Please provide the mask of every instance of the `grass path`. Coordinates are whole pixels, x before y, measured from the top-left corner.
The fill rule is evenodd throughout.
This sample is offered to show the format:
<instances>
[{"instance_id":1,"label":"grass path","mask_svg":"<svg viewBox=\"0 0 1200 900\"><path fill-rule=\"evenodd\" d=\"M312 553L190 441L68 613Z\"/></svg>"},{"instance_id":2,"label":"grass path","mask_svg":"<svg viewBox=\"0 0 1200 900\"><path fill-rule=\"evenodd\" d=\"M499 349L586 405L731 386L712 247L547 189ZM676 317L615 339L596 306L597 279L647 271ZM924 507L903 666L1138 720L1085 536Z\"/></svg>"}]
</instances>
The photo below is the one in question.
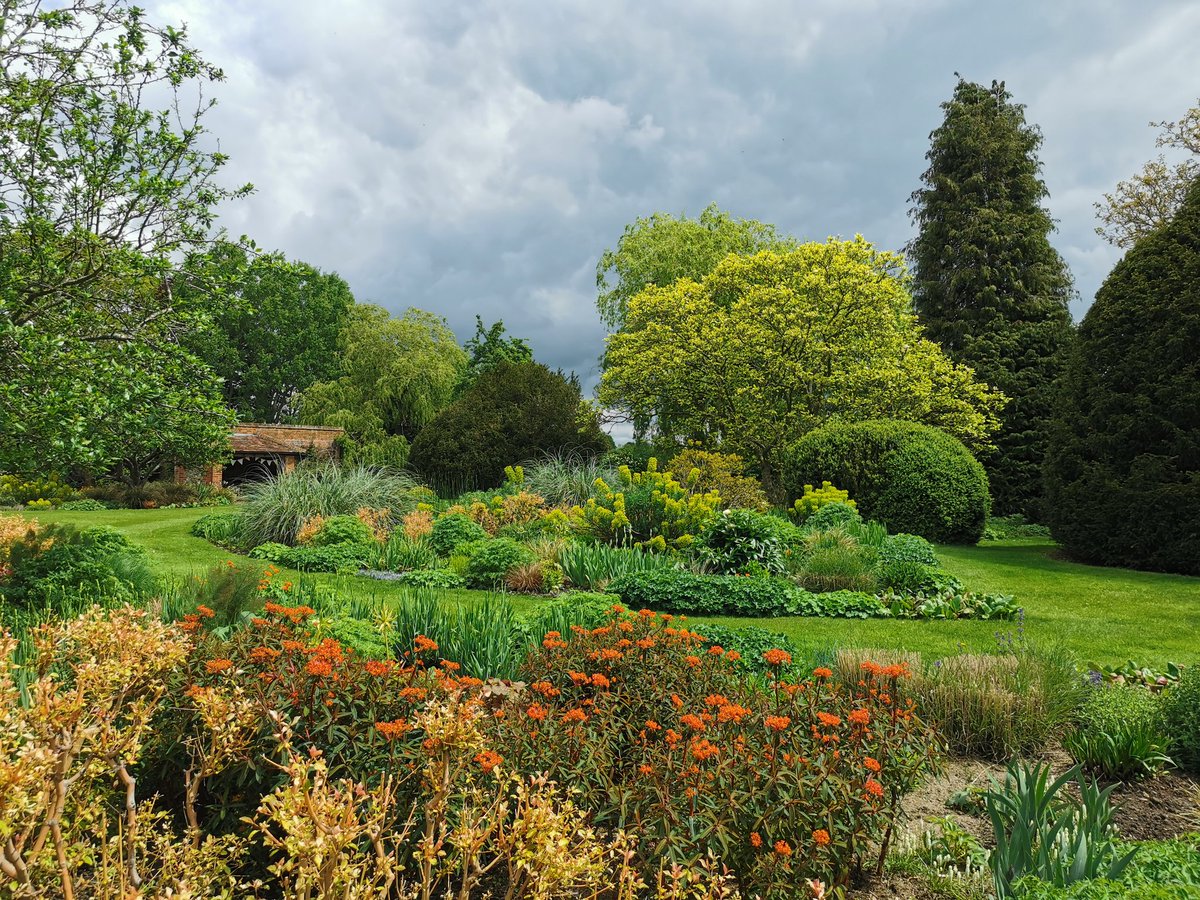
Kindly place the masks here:
<instances>
[{"instance_id":1,"label":"grass path","mask_svg":"<svg viewBox=\"0 0 1200 900\"><path fill-rule=\"evenodd\" d=\"M1200 578L1087 566L1056 559L1052 543L1028 541L965 547L940 547L938 553L945 567L973 590L1013 594L1027 611L1026 632L1033 641L1048 643L1061 640L1087 662L1118 663L1130 658L1149 664L1200 662ZM983 651L995 647L995 633L1015 628L1006 622L852 620L787 617L770 620L734 618L709 619L729 625L755 624L785 633L804 649L816 651L847 645L911 649L938 655L954 652L959 645ZM146 548L162 572L179 577L202 573L233 555L189 534L190 523L209 510L181 509L177 510L82 512L42 511L34 515L41 521L112 525ZM348 593L383 596L403 590L394 584L349 576L316 575L304 577ZM512 603L522 608L538 600L515 596Z\"/></svg>"}]
</instances>

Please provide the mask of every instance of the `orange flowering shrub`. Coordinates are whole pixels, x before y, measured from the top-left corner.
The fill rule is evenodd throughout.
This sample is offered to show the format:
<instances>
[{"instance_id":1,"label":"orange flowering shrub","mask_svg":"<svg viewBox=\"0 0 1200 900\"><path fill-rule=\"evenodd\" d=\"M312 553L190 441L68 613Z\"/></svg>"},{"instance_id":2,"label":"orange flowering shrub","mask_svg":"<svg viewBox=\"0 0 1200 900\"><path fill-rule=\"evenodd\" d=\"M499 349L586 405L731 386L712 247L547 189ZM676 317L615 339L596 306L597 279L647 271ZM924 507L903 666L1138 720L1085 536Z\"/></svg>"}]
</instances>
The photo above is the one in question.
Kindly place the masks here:
<instances>
[{"instance_id":1,"label":"orange flowering shrub","mask_svg":"<svg viewBox=\"0 0 1200 900\"><path fill-rule=\"evenodd\" d=\"M428 536L432 533L434 518L433 508L425 504L419 504L417 509L405 515L402 520L402 525L405 536L410 540L414 541Z\"/></svg>"},{"instance_id":2,"label":"orange flowering shrub","mask_svg":"<svg viewBox=\"0 0 1200 900\"><path fill-rule=\"evenodd\" d=\"M636 615L616 611L610 624L589 631L579 628L567 639L553 632L527 661L523 675L534 695L514 700L522 714L505 716L494 725L508 764L525 771L544 771L552 779L578 787L601 826L635 821L646 845L660 847L668 861L689 861L712 851L733 871L746 895L791 897L800 877L843 886L862 870L867 853L888 841L901 797L930 762L931 732L918 717L905 691L906 669L868 664L857 687L849 691L830 680L831 671L818 668L811 679L796 685L774 680L766 693L748 685L721 647L710 647L682 621L644 611ZM792 661L784 651L767 651L767 664L781 668Z\"/></svg>"}]
</instances>

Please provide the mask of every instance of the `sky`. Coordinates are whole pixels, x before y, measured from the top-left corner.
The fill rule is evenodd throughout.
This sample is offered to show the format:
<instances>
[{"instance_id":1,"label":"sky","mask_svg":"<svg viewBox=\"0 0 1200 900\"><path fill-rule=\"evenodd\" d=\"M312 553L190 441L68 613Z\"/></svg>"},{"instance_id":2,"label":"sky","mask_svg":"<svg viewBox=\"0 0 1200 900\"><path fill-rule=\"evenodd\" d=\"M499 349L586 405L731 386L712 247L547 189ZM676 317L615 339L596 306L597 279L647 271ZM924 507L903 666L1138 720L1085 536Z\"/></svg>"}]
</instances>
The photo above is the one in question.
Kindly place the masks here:
<instances>
[{"instance_id":1,"label":"sky","mask_svg":"<svg viewBox=\"0 0 1200 900\"><path fill-rule=\"evenodd\" d=\"M712 202L736 216L763 220L803 240L860 234L884 248L898 250L912 237L908 199L924 170L928 139L957 80L1003 81L1045 135L1041 158L1057 233L1051 239L1071 268L1079 296L1072 309L1078 320L1121 252L1096 236L1093 203L1157 152L1149 122L1179 118L1200 96L1200 2L1073 0L856 0L586 0L340 0L153 0L145 5L154 21L187 23L192 40L228 77L211 91L219 103L205 122L230 159L227 183L253 182L257 193L223 208L221 222L232 233L345 277L358 300L398 312L412 305L443 315L461 340L473 334L476 314L529 341L539 361L579 373L587 389L595 385L605 332L595 310L596 261L634 219L659 211L694 216Z\"/></svg>"}]
</instances>

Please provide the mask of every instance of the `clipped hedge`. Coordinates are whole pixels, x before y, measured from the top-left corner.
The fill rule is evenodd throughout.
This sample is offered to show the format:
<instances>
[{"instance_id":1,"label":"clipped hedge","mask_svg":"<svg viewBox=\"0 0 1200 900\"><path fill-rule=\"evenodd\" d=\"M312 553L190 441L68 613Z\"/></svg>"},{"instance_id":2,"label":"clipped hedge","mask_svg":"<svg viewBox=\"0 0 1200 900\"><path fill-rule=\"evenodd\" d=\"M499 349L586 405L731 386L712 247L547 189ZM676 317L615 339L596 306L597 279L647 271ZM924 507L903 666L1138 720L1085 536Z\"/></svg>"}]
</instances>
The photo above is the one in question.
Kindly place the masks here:
<instances>
[{"instance_id":1,"label":"clipped hedge","mask_svg":"<svg viewBox=\"0 0 1200 900\"><path fill-rule=\"evenodd\" d=\"M620 576L608 585L607 592L618 595L630 609L650 608L661 612L758 617L786 615L821 615L816 596L782 579L735 576L699 575L684 571L667 569L638 572Z\"/></svg>"},{"instance_id":2,"label":"clipped hedge","mask_svg":"<svg viewBox=\"0 0 1200 900\"><path fill-rule=\"evenodd\" d=\"M856 423L828 425L809 433L790 448L783 462L783 481L790 501L803 495L805 485L829 481L850 492L864 518L880 521L892 532L907 532L940 543L974 544L982 537L991 507L987 477L983 467L960 441L934 427L895 420L873 420Z\"/></svg>"}]
</instances>

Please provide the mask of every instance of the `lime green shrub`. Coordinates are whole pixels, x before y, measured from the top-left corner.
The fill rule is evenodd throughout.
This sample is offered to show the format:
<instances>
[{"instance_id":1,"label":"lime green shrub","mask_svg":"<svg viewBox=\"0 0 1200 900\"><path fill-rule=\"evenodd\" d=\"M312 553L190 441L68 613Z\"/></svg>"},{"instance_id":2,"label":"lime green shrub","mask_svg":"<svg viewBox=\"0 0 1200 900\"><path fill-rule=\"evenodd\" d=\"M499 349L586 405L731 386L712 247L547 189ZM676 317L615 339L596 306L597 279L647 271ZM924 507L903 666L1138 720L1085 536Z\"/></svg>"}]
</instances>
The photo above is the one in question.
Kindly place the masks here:
<instances>
[{"instance_id":1,"label":"lime green shrub","mask_svg":"<svg viewBox=\"0 0 1200 900\"><path fill-rule=\"evenodd\" d=\"M0 506L32 505L36 508L45 508L55 506L78 497L78 492L71 486L62 482L56 474L43 477L24 477L12 474L0 475ZM36 503L40 500L46 503Z\"/></svg>"},{"instance_id":2,"label":"lime green shrub","mask_svg":"<svg viewBox=\"0 0 1200 900\"><path fill-rule=\"evenodd\" d=\"M803 522L824 505L835 502L843 503L852 507L856 507L855 501L851 500L848 491L838 489L828 481L823 481L819 489L814 489L813 485L807 483L803 487L803 493L794 503L789 512L796 521Z\"/></svg>"},{"instance_id":3,"label":"lime green shrub","mask_svg":"<svg viewBox=\"0 0 1200 900\"><path fill-rule=\"evenodd\" d=\"M801 498L805 486L826 479L847 489L864 517L885 523L889 531L914 533L935 542L973 544L982 536L991 506L986 471L959 440L931 426L893 420L874 420L848 424L832 424L812 431L792 446L783 463L783 481L789 497Z\"/></svg>"},{"instance_id":4,"label":"lime green shrub","mask_svg":"<svg viewBox=\"0 0 1200 900\"><path fill-rule=\"evenodd\" d=\"M716 490L700 492L698 471L693 470L682 483L669 472L659 472L656 459L651 459L645 472L634 473L626 466L618 467L616 488L598 479L596 483L596 495L583 506L573 508L571 515L576 531L610 544L642 547L652 550L681 549L690 546L694 538L717 513L721 506L721 497Z\"/></svg>"}]
</instances>

